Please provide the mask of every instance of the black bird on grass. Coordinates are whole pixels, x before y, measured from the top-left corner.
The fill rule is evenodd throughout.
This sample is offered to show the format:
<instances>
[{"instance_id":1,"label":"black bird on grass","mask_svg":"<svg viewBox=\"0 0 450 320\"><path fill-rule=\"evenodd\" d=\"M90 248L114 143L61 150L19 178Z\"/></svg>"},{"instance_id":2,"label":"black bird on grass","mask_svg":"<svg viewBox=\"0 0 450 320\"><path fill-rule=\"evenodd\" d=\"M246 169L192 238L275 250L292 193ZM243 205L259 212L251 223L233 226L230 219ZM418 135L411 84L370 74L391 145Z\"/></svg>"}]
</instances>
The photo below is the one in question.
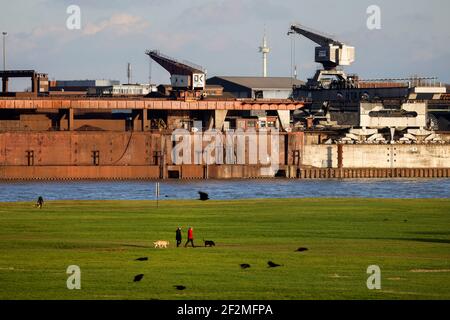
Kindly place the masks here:
<instances>
[{"instance_id":1,"label":"black bird on grass","mask_svg":"<svg viewBox=\"0 0 450 320\"><path fill-rule=\"evenodd\" d=\"M268 267L272 268L274 267L278 267L282 265L278 264L277 264L271 261L269 261L267 262L268 266Z\"/></svg>"},{"instance_id":2,"label":"black bird on grass","mask_svg":"<svg viewBox=\"0 0 450 320\"><path fill-rule=\"evenodd\" d=\"M209 199L209 197L208 193L200 191L198 191L198 193L200 197L199 201L200 200L205 201Z\"/></svg>"},{"instance_id":3,"label":"black bird on grass","mask_svg":"<svg viewBox=\"0 0 450 320\"><path fill-rule=\"evenodd\" d=\"M144 274L139 274L135 276L133 281L136 282L141 281L144 276Z\"/></svg>"},{"instance_id":4,"label":"black bird on grass","mask_svg":"<svg viewBox=\"0 0 450 320\"><path fill-rule=\"evenodd\" d=\"M250 268L250 264L244 263L239 265L241 266L240 267L243 269L245 269Z\"/></svg>"},{"instance_id":5,"label":"black bird on grass","mask_svg":"<svg viewBox=\"0 0 450 320\"><path fill-rule=\"evenodd\" d=\"M139 257L141 258L137 258L136 261L147 261L148 259L148 257Z\"/></svg>"},{"instance_id":6,"label":"black bird on grass","mask_svg":"<svg viewBox=\"0 0 450 320\"><path fill-rule=\"evenodd\" d=\"M297 252L301 252L306 251L309 249L304 247L299 247L296 251Z\"/></svg>"},{"instance_id":7,"label":"black bird on grass","mask_svg":"<svg viewBox=\"0 0 450 320\"><path fill-rule=\"evenodd\" d=\"M182 285L175 285L172 287L174 287L178 290L182 290L186 289L186 287Z\"/></svg>"}]
</instances>

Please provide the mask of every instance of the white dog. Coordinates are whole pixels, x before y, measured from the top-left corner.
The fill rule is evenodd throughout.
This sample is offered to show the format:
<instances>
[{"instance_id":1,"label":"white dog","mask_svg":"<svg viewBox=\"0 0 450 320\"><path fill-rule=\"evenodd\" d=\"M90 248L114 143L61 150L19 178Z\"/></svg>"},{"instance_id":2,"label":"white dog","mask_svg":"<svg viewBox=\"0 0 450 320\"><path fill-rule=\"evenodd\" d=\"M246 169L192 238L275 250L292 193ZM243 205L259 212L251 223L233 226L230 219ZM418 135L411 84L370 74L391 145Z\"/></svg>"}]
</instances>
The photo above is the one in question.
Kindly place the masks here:
<instances>
[{"instance_id":1,"label":"white dog","mask_svg":"<svg viewBox=\"0 0 450 320\"><path fill-rule=\"evenodd\" d=\"M167 248L168 244L169 246L169 241L159 240L155 242L154 243L155 248Z\"/></svg>"}]
</instances>

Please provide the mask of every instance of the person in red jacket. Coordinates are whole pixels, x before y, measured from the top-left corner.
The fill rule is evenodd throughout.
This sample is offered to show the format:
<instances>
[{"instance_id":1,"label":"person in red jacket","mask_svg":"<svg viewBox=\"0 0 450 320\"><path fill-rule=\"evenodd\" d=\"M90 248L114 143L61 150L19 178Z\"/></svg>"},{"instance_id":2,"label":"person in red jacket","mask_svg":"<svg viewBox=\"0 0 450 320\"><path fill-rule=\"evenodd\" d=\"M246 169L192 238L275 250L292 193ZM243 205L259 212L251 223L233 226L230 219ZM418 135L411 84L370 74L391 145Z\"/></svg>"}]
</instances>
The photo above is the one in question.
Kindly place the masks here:
<instances>
[{"instance_id":1,"label":"person in red jacket","mask_svg":"<svg viewBox=\"0 0 450 320\"><path fill-rule=\"evenodd\" d=\"M193 239L194 241L193 232L193 228L189 227L188 232L188 237L187 237L188 239L185 245L186 248L189 242L192 244L192 247L196 247L194 245Z\"/></svg>"}]
</instances>

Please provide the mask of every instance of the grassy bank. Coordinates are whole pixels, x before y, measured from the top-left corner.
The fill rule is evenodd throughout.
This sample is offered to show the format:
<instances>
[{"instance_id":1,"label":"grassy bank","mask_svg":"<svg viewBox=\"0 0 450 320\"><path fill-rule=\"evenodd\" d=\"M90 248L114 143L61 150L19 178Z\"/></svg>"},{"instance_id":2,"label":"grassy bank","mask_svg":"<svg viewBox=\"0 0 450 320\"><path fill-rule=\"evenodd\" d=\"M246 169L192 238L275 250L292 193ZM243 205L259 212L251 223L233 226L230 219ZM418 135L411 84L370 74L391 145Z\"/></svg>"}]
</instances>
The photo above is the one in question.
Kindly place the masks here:
<instances>
[{"instance_id":1,"label":"grassy bank","mask_svg":"<svg viewBox=\"0 0 450 320\"><path fill-rule=\"evenodd\" d=\"M0 203L0 299L420 299L450 299L450 199L415 200L359 199L263 199L234 201L163 201L157 210L153 201L62 201L48 202L41 210L34 208L32 203ZM193 226L196 245L201 247L203 238L215 240L217 247L175 248L175 230L178 225L183 225L183 245L186 237L187 226ZM381 290L368 290L366 268L374 264L381 267ZM81 290L68 290L66 268L70 265L78 265L81 269ZM171 241L169 249L154 249L152 242L159 239ZM140 273L145 275L141 282L133 283L133 276ZM267 268L268 259L280 264L279 268ZM175 290L174 285L184 285L188 289L181 291ZM308 247L307 252L294 252L299 247ZM242 262L252 266L244 270L239 267ZM148 261L134 261L139 257L149 257Z\"/></svg>"}]
</instances>

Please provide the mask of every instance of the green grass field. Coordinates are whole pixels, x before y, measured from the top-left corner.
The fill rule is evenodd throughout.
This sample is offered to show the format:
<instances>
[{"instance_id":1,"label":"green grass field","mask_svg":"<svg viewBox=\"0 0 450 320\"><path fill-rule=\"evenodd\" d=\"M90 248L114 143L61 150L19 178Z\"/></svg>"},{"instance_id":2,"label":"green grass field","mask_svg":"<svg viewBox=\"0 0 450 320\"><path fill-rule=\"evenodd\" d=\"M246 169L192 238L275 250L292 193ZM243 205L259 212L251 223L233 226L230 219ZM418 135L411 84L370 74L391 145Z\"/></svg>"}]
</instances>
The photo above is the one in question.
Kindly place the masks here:
<instances>
[{"instance_id":1,"label":"green grass field","mask_svg":"<svg viewBox=\"0 0 450 320\"><path fill-rule=\"evenodd\" d=\"M158 210L153 201L49 201L42 210L34 208L32 203L0 203L0 299L450 299L450 199L417 200L347 199L264 199L233 201L162 201ZM202 238L215 240L217 247L175 248L175 230L178 225L183 226L183 245L186 237L187 226L193 226L197 246L202 245ZM81 290L68 290L66 286L68 265L78 265L81 269ZM367 266L374 264L381 268L381 290L367 290ZM152 242L159 239L171 241L169 249L154 249ZM140 273L146 274L141 282L133 283L133 276ZM267 268L268 259L280 264L279 268ZM184 285L188 288L183 291L176 290L173 285ZM249 263L251 268L243 270L238 266L242 263ZM309 248L306 252L294 252L300 246ZM149 257L148 261L135 261L136 257Z\"/></svg>"}]
</instances>

